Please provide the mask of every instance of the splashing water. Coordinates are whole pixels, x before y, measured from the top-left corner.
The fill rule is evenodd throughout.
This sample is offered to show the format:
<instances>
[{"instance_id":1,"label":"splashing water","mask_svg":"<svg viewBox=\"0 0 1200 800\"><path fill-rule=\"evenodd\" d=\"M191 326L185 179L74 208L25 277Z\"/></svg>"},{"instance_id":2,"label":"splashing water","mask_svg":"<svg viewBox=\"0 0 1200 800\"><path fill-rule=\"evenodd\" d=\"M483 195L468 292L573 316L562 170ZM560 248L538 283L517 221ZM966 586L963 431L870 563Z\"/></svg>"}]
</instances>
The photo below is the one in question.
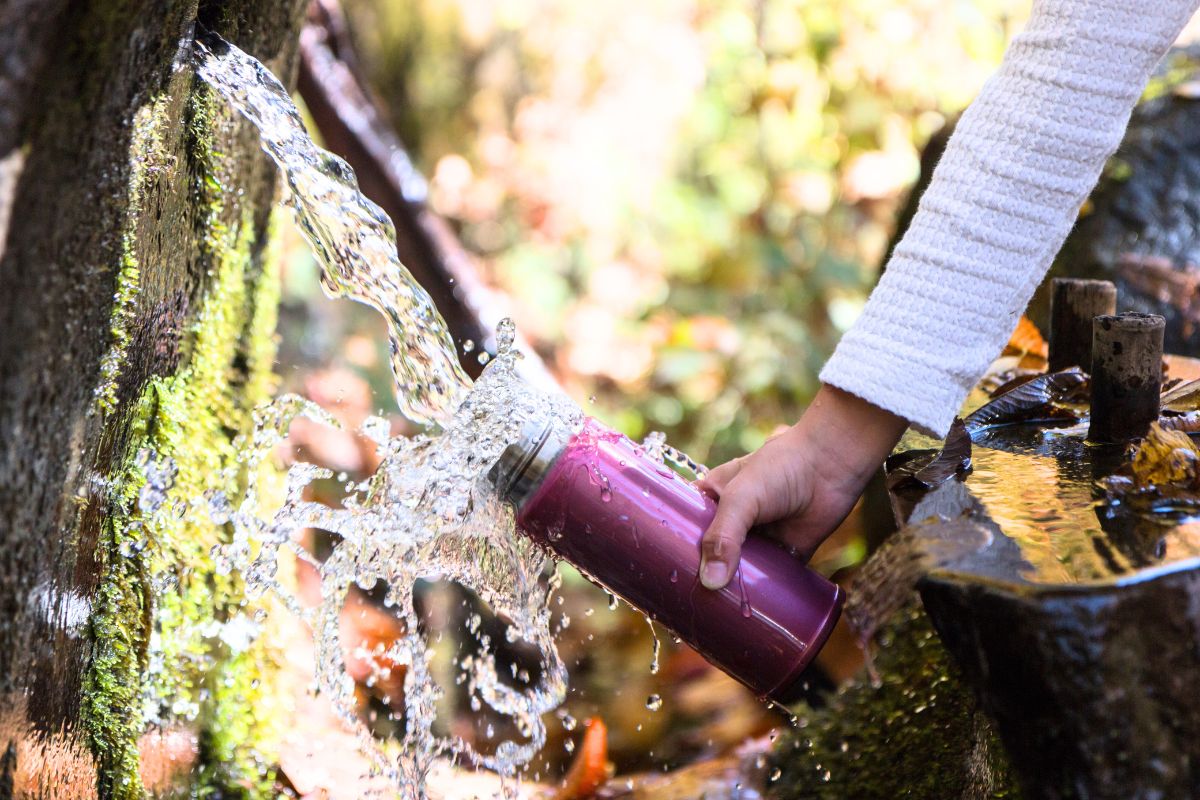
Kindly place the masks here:
<instances>
[{"instance_id":1,"label":"splashing water","mask_svg":"<svg viewBox=\"0 0 1200 800\"><path fill-rule=\"evenodd\" d=\"M354 729L377 768L409 796L420 796L425 776L437 757L450 756L511 776L537 753L546 741L542 715L556 708L565 696L566 672L552 641L546 586L538 578L550 565L549 557L528 540L515 534L511 510L501 502L484 474L528 419L555 416L574 426L581 423L579 411L564 398L534 392L516 375L511 322L505 322L496 333L501 350L467 397L459 411L438 434L388 438L383 420L368 420L361 431L375 441L383 461L375 474L335 508L303 499L305 486L332 473L305 462L293 466L287 475L286 500L270 520L255 515L258 502L251 492L234 509L221 497L210 499L210 512L234 523L234 540L215 552L219 569L240 571L251 594L272 590L311 627L316 644L318 685ZM507 638L528 641L541 651L544 669L540 684L515 687L499 678L490 650L493 643L473 625L478 651L462 661L464 680L476 709L482 704L511 718L524 740L500 742L493 756L481 755L463 741L440 738L432 730L442 692L430 671L431 650L419 630L412 592L415 581L432 578L451 579L474 591L508 622ZM406 731L400 752L390 759L357 715L353 681L346 675L338 616L353 585L369 591L381 580L387 588L385 603L406 622L406 634L385 651L373 655L377 672L392 664L405 664ZM286 395L263 410L253 440L244 447L251 470L281 440L292 419L301 415L336 426L329 414L301 398ZM303 606L277 573L281 548L310 564L320 575L321 601L314 609ZM304 528L319 528L340 536L327 559L318 563L290 534Z\"/></svg>"},{"instance_id":2,"label":"splashing water","mask_svg":"<svg viewBox=\"0 0 1200 800\"><path fill-rule=\"evenodd\" d=\"M497 330L498 353L473 387L458 365L450 337L430 299L396 257L394 230L386 215L359 192L353 173L343 161L313 145L285 89L262 64L214 36L196 44L198 74L261 131L264 150L277 162L289 191L287 200L322 267L322 283L329 294L356 299L377 308L388 321L399 404L406 417L433 428L422 436L389 438L387 421L372 418L360 431L376 444L382 461L376 473L335 508L304 499L305 486L332 473L311 464L295 464L288 473L284 503L269 519L260 517L253 489L235 502L221 495L204 498L210 517L233 526L233 541L213 551L219 571L240 571L250 594L273 592L311 627L316 645L318 685L357 734L375 767L407 796L423 797L425 776L437 758L449 756L511 776L540 750L546 738L542 715L559 706L565 694L566 671L552 642L546 585L538 579L551 566L549 557L524 537L516 536L512 514L486 479L486 472L528 420L555 418L572 428L582 425L582 412L564 397L536 392L516 374L515 327L506 319ZM473 709L487 706L512 720L520 738L499 743L493 755L480 754L464 741L437 736L432 730L442 692L431 673L432 651L419 631L412 593L417 579L450 579L473 591L508 623L508 641L524 640L540 650L543 670L540 682L501 680L489 650L494 645L477 625L469 626L479 648L460 662ZM406 730L398 752L389 753L360 720L339 637L339 614L353 585L372 590L381 581L386 587L386 604L407 624L405 635L373 659L378 672L393 664L405 665ZM244 469L254 470L286 435L290 421L301 415L336 428L337 422L313 403L286 395L260 411L254 435L239 444ZM314 608L302 604L278 573L281 551L289 551L319 572L321 600ZM291 535L303 528L318 528L340 537L325 561L316 561ZM147 496L154 501L167 487L151 487ZM143 512L155 513L161 504L148 503ZM171 474L162 467L150 476Z\"/></svg>"},{"instance_id":3,"label":"splashing water","mask_svg":"<svg viewBox=\"0 0 1200 800\"><path fill-rule=\"evenodd\" d=\"M423 425L447 423L466 395L471 383L459 364L451 337L432 300L398 259L394 226L385 213L359 191L354 171L342 159L316 146L308 135L301 118L286 89L263 64L214 35L208 33L196 41L198 75L258 129L264 151L277 163L288 189L287 198L301 230L322 266L321 283L327 295L354 299L376 308L387 319L391 349L391 361L400 409L410 420Z\"/></svg>"}]
</instances>

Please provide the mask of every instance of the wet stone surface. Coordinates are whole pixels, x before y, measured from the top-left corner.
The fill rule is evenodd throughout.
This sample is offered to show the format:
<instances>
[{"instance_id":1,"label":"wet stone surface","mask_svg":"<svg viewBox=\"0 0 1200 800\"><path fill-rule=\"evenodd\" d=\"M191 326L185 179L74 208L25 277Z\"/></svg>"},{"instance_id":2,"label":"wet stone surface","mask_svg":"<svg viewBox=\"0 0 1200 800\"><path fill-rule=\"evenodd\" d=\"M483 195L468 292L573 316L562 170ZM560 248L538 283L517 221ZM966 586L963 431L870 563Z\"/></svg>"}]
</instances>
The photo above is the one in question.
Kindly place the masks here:
<instances>
[{"instance_id":1,"label":"wet stone surface","mask_svg":"<svg viewBox=\"0 0 1200 800\"><path fill-rule=\"evenodd\" d=\"M1139 513L1119 503L1102 502L1093 488L1096 480L1112 473L1126 458L1123 447L1086 444L1087 421L1070 426L1012 425L975 432L971 474L946 482L916 499L893 496L894 506L916 540L962 540L966 530L983 546L959 548L937 563L918 586L937 631L994 720L1027 797L1195 797L1200 788L1200 702L1188 685L1200 668L1200 518L1162 509ZM916 449L934 444L913 436L905 444Z\"/></svg>"}]
</instances>

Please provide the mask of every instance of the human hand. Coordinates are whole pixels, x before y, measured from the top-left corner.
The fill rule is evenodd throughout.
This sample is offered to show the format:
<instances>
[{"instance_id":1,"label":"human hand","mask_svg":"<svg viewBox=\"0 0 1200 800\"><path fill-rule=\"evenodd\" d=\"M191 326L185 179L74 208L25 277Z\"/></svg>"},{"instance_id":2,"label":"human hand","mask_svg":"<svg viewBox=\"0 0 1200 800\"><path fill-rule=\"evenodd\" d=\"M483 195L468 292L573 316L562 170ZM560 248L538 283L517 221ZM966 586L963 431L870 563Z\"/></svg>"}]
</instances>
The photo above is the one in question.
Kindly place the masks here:
<instances>
[{"instance_id":1,"label":"human hand","mask_svg":"<svg viewBox=\"0 0 1200 800\"><path fill-rule=\"evenodd\" d=\"M717 514L702 538L701 582L709 589L722 589L734 575L746 535L752 526L783 542L806 560L851 510L871 476L894 447L908 424L905 420L837 388L824 384L799 422L768 440L759 450L715 468L696 484L718 500Z\"/></svg>"}]
</instances>

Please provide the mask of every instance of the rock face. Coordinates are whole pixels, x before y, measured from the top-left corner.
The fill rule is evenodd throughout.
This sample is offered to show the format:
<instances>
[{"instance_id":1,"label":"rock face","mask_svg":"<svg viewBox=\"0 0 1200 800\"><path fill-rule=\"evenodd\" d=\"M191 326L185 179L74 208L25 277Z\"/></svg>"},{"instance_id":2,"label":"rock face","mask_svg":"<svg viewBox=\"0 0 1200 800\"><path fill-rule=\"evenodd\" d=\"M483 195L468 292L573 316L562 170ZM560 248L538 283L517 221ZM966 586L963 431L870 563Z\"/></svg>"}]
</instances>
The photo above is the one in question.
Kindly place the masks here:
<instances>
[{"instance_id":1,"label":"rock face","mask_svg":"<svg viewBox=\"0 0 1200 800\"><path fill-rule=\"evenodd\" d=\"M1200 701L1188 685L1200 669L1200 547L1191 524L1165 515L1144 516L1120 505L1095 506L1092 483L1121 464L1123 449L1087 446L1080 429L1048 436L1042 424L1015 424L976 433L972 472L960 482L945 484L930 492L907 516L909 535L935 541L958 539L969 529L987 544L938 564L918 585L935 630L995 724L1025 798L1159 798L1200 796Z\"/></svg>"},{"instance_id":2,"label":"rock face","mask_svg":"<svg viewBox=\"0 0 1200 800\"><path fill-rule=\"evenodd\" d=\"M995 723L1028 798L1179 798L1200 796L1200 704L1196 700L1194 677L1200 674L1200 571L1190 569L1127 586L1023 593L977 583L935 578L925 580L920 593L939 633Z\"/></svg>"},{"instance_id":3,"label":"rock face","mask_svg":"<svg viewBox=\"0 0 1200 800\"><path fill-rule=\"evenodd\" d=\"M269 380L274 281L264 257L276 180L248 125L235 119L195 82L189 59L197 23L220 33L286 75L290 74L302 3L204 2L193 0L80 0L0 5L0 202L0 797L139 797L144 777L153 793L167 791L171 779L154 765L157 738L143 736L139 726L151 631L160 627L148 556L132 545L129 532L134 452L155 436L174 435L186 449L188 424L209 423L205 445L230 440L249 423L247 405L260 397ZM206 706L172 741L181 764L193 763L217 785L224 779L204 761L231 752L221 709ZM147 387L203 368L220 379L208 406L182 382L148 399ZM156 397L179 400L174 407L154 402Z\"/></svg>"},{"instance_id":4,"label":"rock face","mask_svg":"<svg viewBox=\"0 0 1200 800\"><path fill-rule=\"evenodd\" d=\"M910 592L911 600L892 614L878 636L881 645L873 665L879 677L877 685L864 673L836 692L822 708L802 706L793 709L798 721L774 744L767 795L778 800L892 800L899 797L985 800L1016 797L1008 762L983 711L931 627L928 619Z\"/></svg>"}]
</instances>

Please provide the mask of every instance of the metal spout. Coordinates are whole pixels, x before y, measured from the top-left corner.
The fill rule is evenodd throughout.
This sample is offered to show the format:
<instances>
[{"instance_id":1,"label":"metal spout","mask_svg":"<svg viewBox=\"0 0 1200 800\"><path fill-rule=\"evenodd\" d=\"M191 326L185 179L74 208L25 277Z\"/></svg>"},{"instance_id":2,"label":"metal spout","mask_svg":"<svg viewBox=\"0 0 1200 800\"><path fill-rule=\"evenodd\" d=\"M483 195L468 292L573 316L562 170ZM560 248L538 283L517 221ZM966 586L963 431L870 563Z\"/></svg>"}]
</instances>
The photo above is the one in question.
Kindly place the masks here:
<instances>
[{"instance_id":1,"label":"metal spout","mask_svg":"<svg viewBox=\"0 0 1200 800\"><path fill-rule=\"evenodd\" d=\"M511 503L519 510L523 503L532 495L570 440L570 432L551 419L547 420L531 420L525 424L517 441L507 446L496 463L492 466L487 475L488 479L495 487L503 499Z\"/></svg>"}]
</instances>

